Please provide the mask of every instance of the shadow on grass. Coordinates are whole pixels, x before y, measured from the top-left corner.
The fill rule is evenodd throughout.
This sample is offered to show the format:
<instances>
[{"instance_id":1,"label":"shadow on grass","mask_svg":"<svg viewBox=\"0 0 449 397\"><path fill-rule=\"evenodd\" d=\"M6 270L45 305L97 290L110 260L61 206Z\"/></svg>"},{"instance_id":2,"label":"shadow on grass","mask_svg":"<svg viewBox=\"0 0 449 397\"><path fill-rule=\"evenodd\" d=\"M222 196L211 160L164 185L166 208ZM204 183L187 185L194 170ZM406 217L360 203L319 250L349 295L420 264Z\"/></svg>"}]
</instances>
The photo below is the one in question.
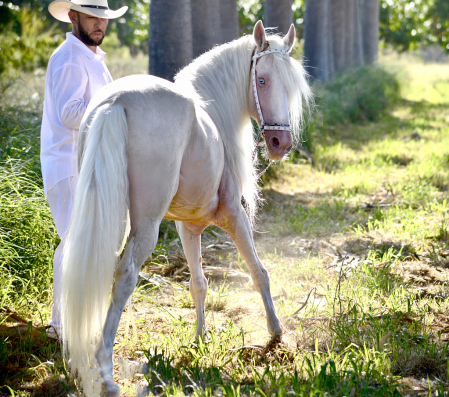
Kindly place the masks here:
<instances>
[{"instance_id":1,"label":"shadow on grass","mask_svg":"<svg viewBox=\"0 0 449 397\"><path fill-rule=\"evenodd\" d=\"M2 327L0 338L0 395L13 395L11 390L17 393L29 393L34 396L66 396L68 392L68 379L64 367L60 346L58 342L47 337L45 328L36 328L31 326L31 321L28 326Z\"/></svg>"},{"instance_id":2,"label":"shadow on grass","mask_svg":"<svg viewBox=\"0 0 449 397\"><path fill-rule=\"evenodd\" d=\"M276 214L275 227L277 233L284 235L293 234L304 237L311 236L317 237L337 233L343 233L359 225L365 227L369 213L342 197L336 196L331 192L317 193L297 193L293 196L272 190L265 192L267 202L265 211Z\"/></svg>"},{"instance_id":3,"label":"shadow on grass","mask_svg":"<svg viewBox=\"0 0 449 397\"><path fill-rule=\"evenodd\" d=\"M300 396L338 396L347 395L370 396L399 396L398 385L388 381L385 376L374 369L373 362L365 363L351 359L351 370L338 370L334 361L330 359L324 363L317 362L314 356L305 359L301 367L294 363L295 352L287 352L270 341L267 346L247 346L230 352L228 362L224 366L202 365L198 359L199 350L204 350L204 345L200 346L194 343L183 349L183 357L179 360L163 351L146 352L149 370L145 377L148 383L147 391L157 394L169 394L182 391L187 394L194 393L201 395L213 395L217 392L224 396L256 395L263 396L275 395L282 396L293 394ZM282 354L275 355L276 349Z\"/></svg>"},{"instance_id":4,"label":"shadow on grass","mask_svg":"<svg viewBox=\"0 0 449 397\"><path fill-rule=\"evenodd\" d=\"M434 129L435 117L436 112L444 114L447 110L447 104L435 104L424 101L409 101L402 99L397 107L404 109L410 108L410 117L398 117L391 114L382 116L379 121L362 124L345 124L323 125L314 131L312 138L314 142L319 142L324 146L330 146L343 142L349 147L354 150L359 150L371 142L381 141L387 138L410 140L417 140L421 139L420 135L416 133L416 128L425 129Z\"/></svg>"},{"instance_id":5,"label":"shadow on grass","mask_svg":"<svg viewBox=\"0 0 449 397\"><path fill-rule=\"evenodd\" d=\"M359 353L363 354L363 349L369 347L380 354L387 354L390 361L392 374L398 376L413 376L417 378L427 377L436 378L445 382L447 378L447 366L448 344L435 339L434 335L430 332L423 319L416 314L412 309L413 302L409 302L408 310L406 312L400 311L388 312L374 316L355 305L337 318L331 328L335 336L335 346L339 349L344 350L350 348L355 354Z\"/></svg>"}]
</instances>

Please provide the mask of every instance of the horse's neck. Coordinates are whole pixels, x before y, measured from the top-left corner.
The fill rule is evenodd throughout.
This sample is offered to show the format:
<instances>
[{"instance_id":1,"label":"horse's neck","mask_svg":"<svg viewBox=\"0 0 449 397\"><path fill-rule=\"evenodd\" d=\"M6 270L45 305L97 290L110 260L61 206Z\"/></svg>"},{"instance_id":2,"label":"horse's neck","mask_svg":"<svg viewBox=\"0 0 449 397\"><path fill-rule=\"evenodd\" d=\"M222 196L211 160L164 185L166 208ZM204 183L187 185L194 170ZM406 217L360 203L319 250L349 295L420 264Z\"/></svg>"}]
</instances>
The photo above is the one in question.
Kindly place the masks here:
<instances>
[{"instance_id":1,"label":"horse's neck","mask_svg":"<svg viewBox=\"0 0 449 397\"><path fill-rule=\"evenodd\" d=\"M218 47L202 55L178 75L176 82L191 84L194 89L200 96L203 103L202 106L214 122L223 138L231 137L235 139L236 134L242 133L241 129L249 117L248 108L248 99L250 76L250 68L252 48L250 40L245 37L235 41Z\"/></svg>"}]
</instances>

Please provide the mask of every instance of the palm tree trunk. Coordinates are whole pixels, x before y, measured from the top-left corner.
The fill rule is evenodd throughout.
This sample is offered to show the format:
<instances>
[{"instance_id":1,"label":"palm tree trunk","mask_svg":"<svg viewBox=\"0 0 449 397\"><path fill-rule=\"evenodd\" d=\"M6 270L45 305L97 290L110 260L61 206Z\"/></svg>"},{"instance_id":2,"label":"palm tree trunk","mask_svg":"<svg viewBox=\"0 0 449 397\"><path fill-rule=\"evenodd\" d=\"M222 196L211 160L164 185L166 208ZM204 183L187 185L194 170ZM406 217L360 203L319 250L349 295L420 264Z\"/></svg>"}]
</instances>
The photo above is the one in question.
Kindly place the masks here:
<instances>
[{"instance_id":1,"label":"palm tree trunk","mask_svg":"<svg viewBox=\"0 0 449 397\"><path fill-rule=\"evenodd\" d=\"M183 67L191 61L192 57L192 36L190 0L152 0L150 7L149 50L149 73L169 80L173 80L174 75Z\"/></svg>"},{"instance_id":2,"label":"palm tree trunk","mask_svg":"<svg viewBox=\"0 0 449 397\"><path fill-rule=\"evenodd\" d=\"M335 63L333 47L334 47L334 38L332 32L331 10L331 6L329 3L328 8L328 26L327 30L328 34L327 47L328 45L328 79L333 77L335 74ZM332 0L330 0L331 4Z\"/></svg>"},{"instance_id":3,"label":"palm tree trunk","mask_svg":"<svg viewBox=\"0 0 449 397\"><path fill-rule=\"evenodd\" d=\"M237 0L220 0L220 10L221 32L221 43L229 42L238 38L239 36L239 26L237 4Z\"/></svg>"},{"instance_id":4,"label":"palm tree trunk","mask_svg":"<svg viewBox=\"0 0 449 397\"><path fill-rule=\"evenodd\" d=\"M345 70L353 67L354 61L353 63L354 57L354 29L355 25L354 16L354 0L344 0L345 2L346 17L345 19L346 25L344 38L345 42Z\"/></svg>"},{"instance_id":5,"label":"palm tree trunk","mask_svg":"<svg viewBox=\"0 0 449 397\"><path fill-rule=\"evenodd\" d=\"M376 63L378 58L379 40L379 19L380 9L379 0L363 0L362 12L363 40L364 60L366 64L370 65Z\"/></svg>"},{"instance_id":6,"label":"palm tree trunk","mask_svg":"<svg viewBox=\"0 0 449 397\"><path fill-rule=\"evenodd\" d=\"M353 15L354 21L354 66L359 67L364 64L363 53L363 45L361 19L361 11L360 0L354 0L354 17Z\"/></svg>"},{"instance_id":7,"label":"palm tree trunk","mask_svg":"<svg viewBox=\"0 0 449 397\"><path fill-rule=\"evenodd\" d=\"M221 43L220 0L191 0L192 40L193 38L193 56L194 58L211 49L216 44Z\"/></svg>"},{"instance_id":8,"label":"palm tree trunk","mask_svg":"<svg viewBox=\"0 0 449 397\"><path fill-rule=\"evenodd\" d=\"M329 77L331 69L330 60L330 45L329 41L330 37L329 10L329 0L306 0L304 39L304 62L307 72L314 78L325 82Z\"/></svg>"},{"instance_id":9,"label":"palm tree trunk","mask_svg":"<svg viewBox=\"0 0 449 397\"><path fill-rule=\"evenodd\" d=\"M293 21L292 0L265 0L264 9L264 22L266 27L272 27L276 33L280 33L285 35L288 31Z\"/></svg>"},{"instance_id":10,"label":"palm tree trunk","mask_svg":"<svg viewBox=\"0 0 449 397\"><path fill-rule=\"evenodd\" d=\"M334 58L335 72L341 72L345 69L346 59L346 44L345 35L346 29L347 9L346 11L347 1L345 0L332 0L331 3L332 26L333 48Z\"/></svg>"}]
</instances>

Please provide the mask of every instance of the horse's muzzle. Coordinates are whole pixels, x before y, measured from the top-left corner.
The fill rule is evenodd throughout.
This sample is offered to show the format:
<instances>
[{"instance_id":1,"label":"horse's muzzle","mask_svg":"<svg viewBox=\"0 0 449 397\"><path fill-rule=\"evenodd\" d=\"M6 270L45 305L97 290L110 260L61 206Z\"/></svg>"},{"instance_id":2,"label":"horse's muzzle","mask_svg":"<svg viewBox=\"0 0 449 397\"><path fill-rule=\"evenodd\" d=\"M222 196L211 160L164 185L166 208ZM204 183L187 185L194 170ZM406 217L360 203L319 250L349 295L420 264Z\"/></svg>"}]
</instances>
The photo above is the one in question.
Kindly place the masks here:
<instances>
[{"instance_id":1,"label":"horse's muzzle","mask_svg":"<svg viewBox=\"0 0 449 397\"><path fill-rule=\"evenodd\" d=\"M265 133L266 150L269 160L280 160L291 151L293 144L293 140L290 132L283 130L266 130Z\"/></svg>"}]
</instances>

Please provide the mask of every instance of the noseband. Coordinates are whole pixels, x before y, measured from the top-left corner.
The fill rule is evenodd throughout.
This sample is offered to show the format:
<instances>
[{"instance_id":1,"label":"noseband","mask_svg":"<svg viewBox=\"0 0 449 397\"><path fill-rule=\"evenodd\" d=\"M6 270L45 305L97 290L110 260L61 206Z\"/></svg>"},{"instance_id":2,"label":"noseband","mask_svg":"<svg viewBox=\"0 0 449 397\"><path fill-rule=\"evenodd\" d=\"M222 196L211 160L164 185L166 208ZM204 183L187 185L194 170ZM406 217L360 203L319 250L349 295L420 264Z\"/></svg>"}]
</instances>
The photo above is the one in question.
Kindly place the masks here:
<instances>
[{"instance_id":1,"label":"noseband","mask_svg":"<svg viewBox=\"0 0 449 397\"><path fill-rule=\"evenodd\" d=\"M257 89L256 80L256 64L258 59L265 55L276 52L285 54L290 55L287 51L279 49L270 49L254 54L252 57L252 67L251 69L254 97L261 124L260 125L259 130L256 141L256 146L253 155L252 159L253 161L256 155L260 137L264 137L266 130L283 130L291 132L292 129L290 124L281 124L277 123L271 124L266 124L264 120L261 108ZM273 162L271 159L268 165L262 172L257 175L259 179L267 170Z\"/></svg>"}]
</instances>

